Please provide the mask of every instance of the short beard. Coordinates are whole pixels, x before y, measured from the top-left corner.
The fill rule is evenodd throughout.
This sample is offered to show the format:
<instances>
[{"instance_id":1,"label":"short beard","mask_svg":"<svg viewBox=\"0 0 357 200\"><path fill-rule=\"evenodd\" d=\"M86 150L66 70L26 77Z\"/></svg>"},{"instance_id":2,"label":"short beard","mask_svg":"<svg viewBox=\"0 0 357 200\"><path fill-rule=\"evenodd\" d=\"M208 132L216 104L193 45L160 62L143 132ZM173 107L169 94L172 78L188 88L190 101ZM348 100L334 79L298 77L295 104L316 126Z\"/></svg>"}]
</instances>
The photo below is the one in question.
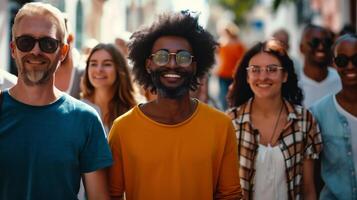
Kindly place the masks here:
<instances>
[{"instance_id":1,"label":"short beard","mask_svg":"<svg viewBox=\"0 0 357 200\"><path fill-rule=\"evenodd\" d=\"M181 98L185 95L189 94L190 89L192 81L194 77L193 73L178 69L169 70L165 68L160 68L156 70L155 70L150 73L153 83L156 88L158 94L159 94L163 97L171 99L177 99ZM169 71L174 71L175 73L180 75L184 80L184 82L180 85L176 87L168 87L162 84L160 78L163 74L168 72Z\"/></svg>"},{"instance_id":2,"label":"short beard","mask_svg":"<svg viewBox=\"0 0 357 200\"><path fill-rule=\"evenodd\" d=\"M23 75L25 84L26 84L29 86L40 85L44 84L48 82L50 78L50 73L47 69L46 71L40 70L36 70L28 71L26 70L20 73Z\"/></svg>"},{"instance_id":3,"label":"short beard","mask_svg":"<svg viewBox=\"0 0 357 200\"><path fill-rule=\"evenodd\" d=\"M56 58L52 64L51 61L43 56L42 55L43 59L47 59L47 62L51 64L49 67L49 68L41 70L27 70L25 66L26 58L29 58L26 56L22 58L21 62L22 66L21 69L19 66L19 73L23 79L24 83L29 86L42 85L48 83L48 82L55 71L57 67L58 63L56 63L57 59Z\"/></svg>"}]
</instances>

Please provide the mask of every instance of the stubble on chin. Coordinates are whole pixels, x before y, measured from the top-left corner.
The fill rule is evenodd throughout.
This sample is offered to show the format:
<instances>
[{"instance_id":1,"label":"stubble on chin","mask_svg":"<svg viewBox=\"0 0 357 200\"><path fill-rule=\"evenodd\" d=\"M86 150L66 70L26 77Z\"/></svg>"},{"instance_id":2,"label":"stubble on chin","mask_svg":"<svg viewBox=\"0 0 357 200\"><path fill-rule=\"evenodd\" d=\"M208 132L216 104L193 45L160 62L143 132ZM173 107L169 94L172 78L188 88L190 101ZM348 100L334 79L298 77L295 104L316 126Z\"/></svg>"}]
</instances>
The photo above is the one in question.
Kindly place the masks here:
<instances>
[{"instance_id":1,"label":"stubble on chin","mask_svg":"<svg viewBox=\"0 0 357 200\"><path fill-rule=\"evenodd\" d=\"M21 65L22 66L18 68L19 70L19 75L21 75L22 79L26 85L31 86L42 85L47 83L50 81L50 77L52 76L55 71L57 67L57 62L52 62L48 61L50 66L42 69L34 69L30 70L26 68L26 64L24 59L22 59Z\"/></svg>"},{"instance_id":2,"label":"stubble on chin","mask_svg":"<svg viewBox=\"0 0 357 200\"><path fill-rule=\"evenodd\" d=\"M28 85L38 85L46 83L48 81L47 74L45 70L30 70L32 71L28 71L24 72L24 82Z\"/></svg>"},{"instance_id":3,"label":"stubble on chin","mask_svg":"<svg viewBox=\"0 0 357 200\"><path fill-rule=\"evenodd\" d=\"M158 70L154 71L150 74L153 82L159 95L166 98L174 99L178 99L189 93L190 89L190 85L194 75L188 72L182 72L180 73L184 80L182 84L178 86L173 88L165 86L162 82L161 83L160 77L164 70Z\"/></svg>"}]
</instances>

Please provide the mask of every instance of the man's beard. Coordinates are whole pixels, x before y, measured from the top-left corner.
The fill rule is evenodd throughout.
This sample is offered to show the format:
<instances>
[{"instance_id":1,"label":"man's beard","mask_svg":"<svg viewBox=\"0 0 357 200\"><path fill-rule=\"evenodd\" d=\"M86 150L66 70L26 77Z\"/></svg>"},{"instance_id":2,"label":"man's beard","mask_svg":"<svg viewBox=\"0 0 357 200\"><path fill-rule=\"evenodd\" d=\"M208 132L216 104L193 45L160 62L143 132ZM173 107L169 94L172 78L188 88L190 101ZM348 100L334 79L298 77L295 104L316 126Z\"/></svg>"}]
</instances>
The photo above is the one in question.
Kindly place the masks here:
<instances>
[{"instance_id":1,"label":"man's beard","mask_svg":"<svg viewBox=\"0 0 357 200\"><path fill-rule=\"evenodd\" d=\"M58 63L56 62L57 58L52 64L49 59L43 56L36 56L37 58L46 62L50 64L48 65L51 65L45 68L28 70L25 65L27 64L26 61L29 57L36 57L32 55L27 55L29 56L24 56L21 60L21 67L19 67L19 74L23 79L24 83L29 86L41 85L46 83L48 82L55 71L57 67ZM17 64L19 66L20 66L18 62Z\"/></svg>"},{"instance_id":2,"label":"man's beard","mask_svg":"<svg viewBox=\"0 0 357 200\"><path fill-rule=\"evenodd\" d=\"M153 83L157 90L157 93L166 98L174 99L178 99L189 93L191 83L194 77L194 73L183 70L177 69L173 69L171 70L163 67L153 71L150 73ZM168 87L163 84L160 79L160 77L169 72L173 72L176 74L180 75L183 80L184 78L184 80L179 86L175 87Z\"/></svg>"}]
</instances>

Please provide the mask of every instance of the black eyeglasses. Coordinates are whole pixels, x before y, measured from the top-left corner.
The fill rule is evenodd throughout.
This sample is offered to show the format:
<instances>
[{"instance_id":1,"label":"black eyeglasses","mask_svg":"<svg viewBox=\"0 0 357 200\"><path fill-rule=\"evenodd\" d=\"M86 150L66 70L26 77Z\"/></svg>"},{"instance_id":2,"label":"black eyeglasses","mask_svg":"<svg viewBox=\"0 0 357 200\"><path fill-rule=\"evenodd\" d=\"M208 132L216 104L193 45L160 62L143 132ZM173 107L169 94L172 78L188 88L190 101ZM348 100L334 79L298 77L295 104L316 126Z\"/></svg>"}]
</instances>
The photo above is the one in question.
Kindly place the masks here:
<instances>
[{"instance_id":1,"label":"black eyeglasses","mask_svg":"<svg viewBox=\"0 0 357 200\"><path fill-rule=\"evenodd\" d=\"M39 47L41 50L42 51L46 53L53 53L58 49L60 42L59 40L49 37L42 37L37 39L31 36L27 35L23 35L23 36L16 37L15 42L18 49L23 52L28 52L32 50L37 42L39 43Z\"/></svg>"},{"instance_id":2,"label":"black eyeglasses","mask_svg":"<svg viewBox=\"0 0 357 200\"><path fill-rule=\"evenodd\" d=\"M160 50L155 53L151 55L152 59L155 64L159 66L163 66L169 63L170 59L170 55L175 55L175 60L177 64L178 65L182 67L188 67L192 62L194 56L191 55L191 53L185 50L181 50L176 53L170 53L169 51L165 50Z\"/></svg>"},{"instance_id":3,"label":"black eyeglasses","mask_svg":"<svg viewBox=\"0 0 357 200\"><path fill-rule=\"evenodd\" d=\"M345 68L349 65L348 64L350 60L351 62L354 66L355 67L357 67L357 54L355 54L350 57L347 56L343 54L342 54L338 55L338 56L334 58L334 61L337 67L341 68Z\"/></svg>"},{"instance_id":4,"label":"black eyeglasses","mask_svg":"<svg viewBox=\"0 0 357 200\"><path fill-rule=\"evenodd\" d=\"M325 47L323 48L329 48L331 47L333 42L332 39L328 38L322 38L324 39L317 38L313 38L307 43L309 44L311 48L316 49L318 48L319 44L321 44Z\"/></svg>"}]
</instances>

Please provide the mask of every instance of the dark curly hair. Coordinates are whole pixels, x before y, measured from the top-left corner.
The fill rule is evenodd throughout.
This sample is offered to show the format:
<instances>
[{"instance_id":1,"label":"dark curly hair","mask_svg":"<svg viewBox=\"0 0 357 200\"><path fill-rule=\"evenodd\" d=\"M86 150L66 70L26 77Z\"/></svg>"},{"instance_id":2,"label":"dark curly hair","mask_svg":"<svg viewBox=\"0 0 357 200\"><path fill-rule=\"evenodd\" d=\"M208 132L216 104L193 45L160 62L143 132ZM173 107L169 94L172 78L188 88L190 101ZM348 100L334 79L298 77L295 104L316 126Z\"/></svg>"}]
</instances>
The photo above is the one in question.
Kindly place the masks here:
<instances>
[{"instance_id":1,"label":"dark curly hair","mask_svg":"<svg viewBox=\"0 0 357 200\"><path fill-rule=\"evenodd\" d=\"M198 15L195 14L189 11L180 11L182 12L167 13L161 14L151 26L143 28L133 33L128 44L129 52L128 58L132 61L135 80L146 89L148 89L152 92L156 92L156 88L153 83L151 78L145 68L146 60L150 57L153 44L159 38L163 36L176 36L185 38L190 44L193 50L194 61L197 63L197 68L195 76L191 82L190 87L191 90L196 90L199 84L199 79L205 75L214 63L214 51L217 45L217 44L212 35L201 27L198 22Z\"/></svg>"},{"instance_id":2,"label":"dark curly hair","mask_svg":"<svg viewBox=\"0 0 357 200\"><path fill-rule=\"evenodd\" d=\"M302 90L298 86L298 82L297 77L294 70L293 61L289 57L285 49L283 44L279 41L275 39L271 39L264 42L260 42L255 45L249 50L245 54L242 59L234 75L232 88L228 94L228 99L230 106L234 107L238 107L248 101L254 94L251 89L247 81L247 68L251 59L256 55L263 52L271 55L277 58L280 62L285 71L288 75L287 81L282 85L282 96L291 103L301 105L303 98Z\"/></svg>"}]
</instances>

